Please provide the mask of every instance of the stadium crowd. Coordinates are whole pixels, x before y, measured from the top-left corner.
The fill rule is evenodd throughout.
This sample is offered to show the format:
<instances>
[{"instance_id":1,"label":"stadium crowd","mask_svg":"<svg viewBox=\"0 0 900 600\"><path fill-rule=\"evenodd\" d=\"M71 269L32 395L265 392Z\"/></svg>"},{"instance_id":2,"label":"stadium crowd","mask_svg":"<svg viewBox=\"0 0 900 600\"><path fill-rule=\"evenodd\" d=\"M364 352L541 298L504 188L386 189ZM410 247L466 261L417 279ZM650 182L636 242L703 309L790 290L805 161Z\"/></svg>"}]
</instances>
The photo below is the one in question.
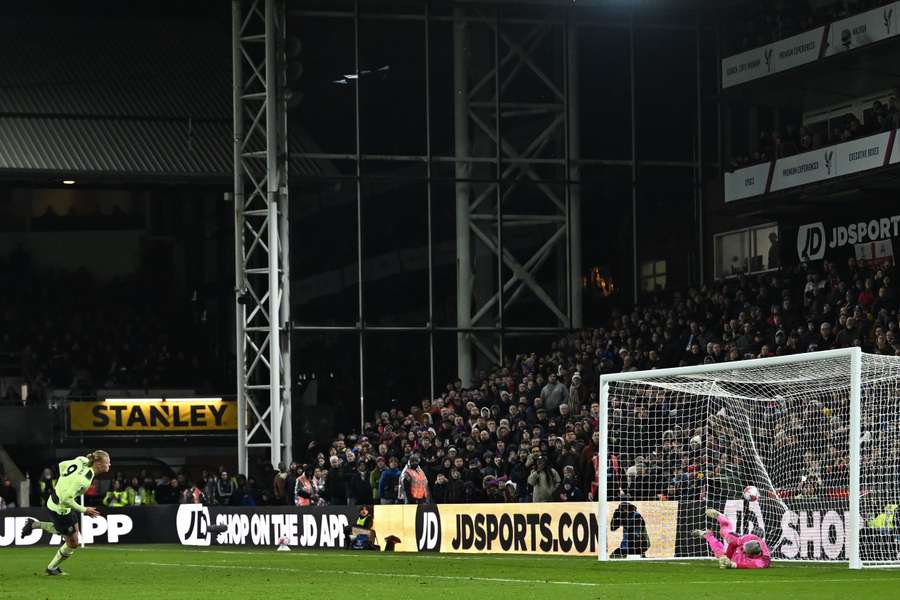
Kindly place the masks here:
<instances>
[{"instance_id":1,"label":"stadium crowd","mask_svg":"<svg viewBox=\"0 0 900 600\"><path fill-rule=\"evenodd\" d=\"M762 46L847 17L889 4L892 0L756 0L740 4L737 8L739 17L732 22L742 24L739 29L729 32L727 38L730 42L726 50L731 54Z\"/></svg>"},{"instance_id":2,"label":"stadium crowd","mask_svg":"<svg viewBox=\"0 0 900 600\"><path fill-rule=\"evenodd\" d=\"M900 355L897 290L893 266L866 266L852 258L844 264L825 262L819 267L802 265L753 277L744 276L673 294L659 293L630 313L615 313L606 326L580 331L554 341L544 353L518 354L502 366L478 374L476 385L465 389L460 381L450 382L438 397L376 414L362 433L338 434L330 445L309 444L296 463L250 477L228 475L225 469L166 477L118 475L107 491L103 480L89 494L89 503L113 505L185 502L233 504L351 504L413 502L507 502L588 500L596 497L599 408L596 385L600 374L678 366L708 364L853 346L878 355ZM740 444L741 430L725 418L707 419L707 412L682 403L675 412L665 392L628 399L610 398L609 497L623 499L699 499L713 483L737 485L748 474ZM762 456L781 496L808 496L845 494L849 454L841 429L846 400L838 395L801 406L773 402L766 408L773 424L771 445Z\"/></svg>"},{"instance_id":3,"label":"stadium crowd","mask_svg":"<svg viewBox=\"0 0 900 600\"><path fill-rule=\"evenodd\" d=\"M741 152L732 156L729 166L732 170L798 154L900 128L900 110L896 97L892 96L886 102L874 101L872 107L864 111L862 122L855 114L849 113L842 117L803 126L789 124L782 130L771 131L765 130L760 131L755 149L748 152Z\"/></svg>"},{"instance_id":4,"label":"stadium crowd","mask_svg":"<svg viewBox=\"0 0 900 600\"><path fill-rule=\"evenodd\" d=\"M70 397L91 396L97 388L138 388L181 387L199 389L211 387L201 336L196 335L195 315L183 309L188 301L180 302L169 294L160 269L145 269L128 279L115 278L108 282L97 281L90 272L36 267L27 252L20 247L5 257L0 257L0 287L5 291L0 297L0 356L16 362L27 389L26 403L43 403L50 389L68 390ZM0 393L0 403L21 403L21 386L7 385Z\"/></svg>"}]
</instances>

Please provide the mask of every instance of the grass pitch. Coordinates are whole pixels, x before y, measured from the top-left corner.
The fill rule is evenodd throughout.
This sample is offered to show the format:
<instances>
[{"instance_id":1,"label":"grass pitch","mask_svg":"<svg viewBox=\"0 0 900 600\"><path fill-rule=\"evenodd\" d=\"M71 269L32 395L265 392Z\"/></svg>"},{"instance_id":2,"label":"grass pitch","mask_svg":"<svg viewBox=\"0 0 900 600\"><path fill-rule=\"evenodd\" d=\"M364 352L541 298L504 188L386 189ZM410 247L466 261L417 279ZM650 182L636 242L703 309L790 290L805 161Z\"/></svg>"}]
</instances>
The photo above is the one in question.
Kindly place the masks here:
<instances>
[{"instance_id":1,"label":"grass pitch","mask_svg":"<svg viewBox=\"0 0 900 600\"><path fill-rule=\"evenodd\" d=\"M858 599L900 597L900 571L882 570L849 571L845 565L788 565L777 563L766 571L721 571L713 561L657 562L620 561L602 564L592 559L549 556L426 555L365 552L248 550L162 546L96 546L82 549L62 565L68 576L48 578L43 570L53 553L53 547L0 549L0 599L68 600L118 598L132 600L218 598L263 599L281 598L368 599L402 600L406 598L476 599L481 600L551 598L633 599L714 598L769 600L773 598Z\"/></svg>"}]
</instances>

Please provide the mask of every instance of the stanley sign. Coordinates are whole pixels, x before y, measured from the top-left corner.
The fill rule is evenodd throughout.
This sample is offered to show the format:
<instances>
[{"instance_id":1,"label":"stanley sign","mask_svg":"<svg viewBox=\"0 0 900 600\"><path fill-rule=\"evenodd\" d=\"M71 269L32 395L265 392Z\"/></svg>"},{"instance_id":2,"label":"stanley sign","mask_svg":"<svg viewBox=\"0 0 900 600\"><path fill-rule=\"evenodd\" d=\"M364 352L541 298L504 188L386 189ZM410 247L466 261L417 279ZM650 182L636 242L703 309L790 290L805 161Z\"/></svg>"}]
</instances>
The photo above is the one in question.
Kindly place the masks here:
<instances>
[{"instance_id":1,"label":"stanley sign","mask_svg":"<svg viewBox=\"0 0 900 600\"><path fill-rule=\"evenodd\" d=\"M70 402L69 407L70 427L72 431L105 432L137 432L236 431L237 425L236 403L224 401L219 398L188 398L175 400L149 399L109 400L98 402Z\"/></svg>"}]
</instances>

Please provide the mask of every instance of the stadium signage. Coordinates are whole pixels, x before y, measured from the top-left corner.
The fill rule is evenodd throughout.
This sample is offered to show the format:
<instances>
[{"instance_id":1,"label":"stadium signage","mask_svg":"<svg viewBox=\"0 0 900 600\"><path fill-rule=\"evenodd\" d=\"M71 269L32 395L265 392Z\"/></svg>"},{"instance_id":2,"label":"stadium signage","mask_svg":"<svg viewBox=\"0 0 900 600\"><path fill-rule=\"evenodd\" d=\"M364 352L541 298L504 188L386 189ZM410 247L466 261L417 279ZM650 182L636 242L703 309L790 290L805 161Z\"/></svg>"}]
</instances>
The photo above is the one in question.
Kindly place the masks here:
<instances>
[{"instance_id":1,"label":"stadium signage","mask_svg":"<svg viewBox=\"0 0 900 600\"><path fill-rule=\"evenodd\" d=\"M150 541L143 536L139 539L132 539L136 528L141 530L145 513L140 514L136 520L131 514L117 512L94 518L82 518L80 527L81 539L85 544L131 542L138 543ZM4 516L0 520L0 547L14 546L51 545L57 546L63 542L60 536L48 534L40 530L35 530L25 537L21 535L22 528L26 520L31 517L47 520L47 513L41 509L11 509L3 512Z\"/></svg>"},{"instance_id":2,"label":"stadium signage","mask_svg":"<svg viewBox=\"0 0 900 600\"><path fill-rule=\"evenodd\" d=\"M189 510L200 514L194 518L186 511L185 516L179 515L183 522L191 523L192 517L197 524L195 530L186 529L192 535L184 542L179 529L179 539L185 545L221 545L266 546L274 545L278 539L285 538L289 546L305 548L344 548L344 529L357 514L356 508L347 506L297 508L281 507L203 507L199 505L189 506ZM227 531L212 537L206 530L205 522L226 525Z\"/></svg>"},{"instance_id":3,"label":"stadium signage","mask_svg":"<svg viewBox=\"0 0 900 600\"><path fill-rule=\"evenodd\" d=\"M307 508L302 511L276 507L252 507L248 508L208 507L197 504L179 505L175 521L179 544L194 546L229 545L254 546L273 546L277 540L284 538L290 546L306 548L342 548L344 541L344 529L356 511L352 508L343 507ZM215 536L211 535L208 530L209 524L226 525L226 531Z\"/></svg>"},{"instance_id":4,"label":"stadium signage","mask_svg":"<svg viewBox=\"0 0 900 600\"><path fill-rule=\"evenodd\" d=\"M845 558L846 533L849 527L849 513L846 509L846 503L842 504L832 501L818 503L810 500L788 501L790 507L776 506L763 507L760 502L747 502L738 499L725 501L724 512L735 526L735 530L741 534L762 530L775 559L827 559L836 560Z\"/></svg>"},{"instance_id":5,"label":"stadium signage","mask_svg":"<svg viewBox=\"0 0 900 600\"><path fill-rule=\"evenodd\" d=\"M832 23L829 31L826 55L829 56L853 50L860 47L890 38L897 35L897 16L900 3L895 3L849 17Z\"/></svg>"},{"instance_id":6,"label":"stadium signage","mask_svg":"<svg viewBox=\"0 0 900 600\"><path fill-rule=\"evenodd\" d=\"M775 557L808 559L840 559L845 551L846 533L849 527L849 511L839 512L832 510L793 511L788 509L782 516L781 521L782 542L774 549Z\"/></svg>"},{"instance_id":7,"label":"stadium signage","mask_svg":"<svg viewBox=\"0 0 900 600\"><path fill-rule=\"evenodd\" d=\"M818 60L821 53L825 36L825 27L821 27L723 59L722 64L722 87L726 88L737 85Z\"/></svg>"},{"instance_id":8,"label":"stadium signage","mask_svg":"<svg viewBox=\"0 0 900 600\"><path fill-rule=\"evenodd\" d=\"M734 172L725 172L725 196L728 201L738 200L763 194L766 192L770 172L773 165L769 162L748 167Z\"/></svg>"},{"instance_id":9,"label":"stadium signage","mask_svg":"<svg viewBox=\"0 0 900 600\"><path fill-rule=\"evenodd\" d=\"M833 22L829 26L822 27L732 56L722 59L722 87L727 88L816 61L821 58L846 52L893 37L898 35L898 21L900 17L900 1L888 5Z\"/></svg>"},{"instance_id":10,"label":"stadium signage","mask_svg":"<svg viewBox=\"0 0 900 600\"><path fill-rule=\"evenodd\" d=\"M878 134L817 150L779 159L773 162L750 166L724 175L724 191L725 203L818 182L894 164L900 163L900 152L895 142L896 132L892 131ZM773 171L771 179L767 177L770 167Z\"/></svg>"},{"instance_id":11,"label":"stadium signage","mask_svg":"<svg viewBox=\"0 0 900 600\"><path fill-rule=\"evenodd\" d=\"M401 540L394 549L401 552L423 552L541 554L596 556L598 551L599 527L596 503L579 503L483 504L444 504L433 506L380 505L374 508L374 526L381 540L392 534ZM641 531L628 531L627 535L645 536L650 545L646 556L669 557L675 556L675 544L678 502L635 502L627 505L641 515L635 522L642 522ZM612 552L623 546L624 528L616 527L610 530L608 551ZM614 525L616 510L610 510L608 527Z\"/></svg>"},{"instance_id":12,"label":"stadium signage","mask_svg":"<svg viewBox=\"0 0 900 600\"><path fill-rule=\"evenodd\" d=\"M219 398L190 398L177 400L147 399L111 399L99 402L72 402L68 405L71 431L112 432L143 432L147 431L168 432L199 431L235 431L237 426L236 403L223 401Z\"/></svg>"},{"instance_id":13,"label":"stadium signage","mask_svg":"<svg viewBox=\"0 0 900 600\"><path fill-rule=\"evenodd\" d=\"M806 224L799 227L797 235L797 247L798 257L801 262L820 260L826 257L826 249L835 249L850 245L867 245L872 243L889 241L893 238L900 237L900 214L894 216L867 220L854 223L830 226L826 234L826 225L822 222Z\"/></svg>"}]
</instances>

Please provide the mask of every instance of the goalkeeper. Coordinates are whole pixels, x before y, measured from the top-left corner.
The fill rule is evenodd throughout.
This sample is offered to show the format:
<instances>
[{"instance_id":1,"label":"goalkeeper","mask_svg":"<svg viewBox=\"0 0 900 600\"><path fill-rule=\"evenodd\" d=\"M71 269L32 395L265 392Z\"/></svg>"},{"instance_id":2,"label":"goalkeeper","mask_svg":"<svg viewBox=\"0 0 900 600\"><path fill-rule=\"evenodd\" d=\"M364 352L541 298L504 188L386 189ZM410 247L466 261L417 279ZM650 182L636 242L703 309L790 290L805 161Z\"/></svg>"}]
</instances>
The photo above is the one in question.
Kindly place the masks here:
<instances>
[{"instance_id":1,"label":"goalkeeper","mask_svg":"<svg viewBox=\"0 0 900 600\"><path fill-rule=\"evenodd\" d=\"M81 513L93 518L101 516L96 509L79 504L77 498L83 494L91 484L95 476L108 472L110 468L110 458L108 453L102 450L97 450L89 454L59 463L59 478L54 485L46 506L50 513L51 521L46 522L29 519L25 522L22 532L23 537L31 533L33 529L40 529L51 534L57 534L63 537L65 541L56 552L46 569L48 575L65 575L58 565L70 557L78 547L79 537L77 514Z\"/></svg>"},{"instance_id":2,"label":"goalkeeper","mask_svg":"<svg viewBox=\"0 0 900 600\"><path fill-rule=\"evenodd\" d=\"M702 538L706 540L721 568L752 569L759 569L769 567L771 559L770 551L764 540L753 534L738 536L733 534L733 526L726 516L710 507L705 513L711 518L715 518L720 526L720 533L725 543L718 540L711 530L695 530L692 535L696 538Z\"/></svg>"}]
</instances>

